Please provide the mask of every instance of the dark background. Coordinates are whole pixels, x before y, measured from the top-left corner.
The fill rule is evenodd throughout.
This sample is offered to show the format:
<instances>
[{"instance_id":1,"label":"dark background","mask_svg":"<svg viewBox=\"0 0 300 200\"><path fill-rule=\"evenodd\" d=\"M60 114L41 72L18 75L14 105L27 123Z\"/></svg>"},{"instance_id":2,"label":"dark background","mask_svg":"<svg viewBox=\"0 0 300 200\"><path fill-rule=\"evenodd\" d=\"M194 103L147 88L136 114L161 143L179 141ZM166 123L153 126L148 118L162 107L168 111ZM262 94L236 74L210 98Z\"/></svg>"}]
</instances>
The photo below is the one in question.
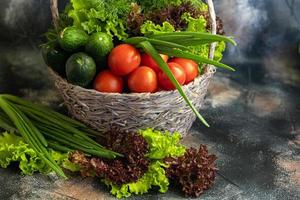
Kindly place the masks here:
<instances>
[{"instance_id":1,"label":"dark background","mask_svg":"<svg viewBox=\"0 0 300 200\"><path fill-rule=\"evenodd\" d=\"M206 129L198 121L194 124L190 135L184 140L188 145L196 146L200 143L207 144L212 152L216 153L219 157L218 166L225 179L219 176L215 187L204 195L203 199L300 199L300 94L300 0L215 0L217 15L223 18L226 34L235 36L239 47L228 47L223 61L236 67L237 72L233 73L219 70L211 84L206 102L201 112L211 124L212 128ZM48 0L0 0L0 93L11 93L29 98L35 101L57 107L61 101L41 57L39 46L42 42L43 34L51 24L51 20ZM17 176L15 171L8 170L0 170L0 199L47 199L51 193L61 187L68 191L67 184L51 180L40 176L29 178ZM150 199L170 198L175 199L181 198L174 190L165 195L149 195L143 198ZM76 181L79 186L73 189L86 192ZM61 0L61 9L66 2ZM80 195L72 195L80 200Z\"/></svg>"}]
</instances>

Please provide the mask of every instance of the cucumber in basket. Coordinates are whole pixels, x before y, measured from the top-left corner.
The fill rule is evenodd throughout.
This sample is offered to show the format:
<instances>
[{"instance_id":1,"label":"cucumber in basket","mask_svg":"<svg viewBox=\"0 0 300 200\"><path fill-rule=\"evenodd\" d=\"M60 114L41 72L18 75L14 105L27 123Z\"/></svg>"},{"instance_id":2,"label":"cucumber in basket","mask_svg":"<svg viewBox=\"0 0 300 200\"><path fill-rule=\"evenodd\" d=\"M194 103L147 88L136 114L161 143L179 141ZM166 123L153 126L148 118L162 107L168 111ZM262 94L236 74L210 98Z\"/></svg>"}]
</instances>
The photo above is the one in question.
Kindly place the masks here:
<instances>
[{"instance_id":1,"label":"cucumber in basket","mask_svg":"<svg viewBox=\"0 0 300 200\"><path fill-rule=\"evenodd\" d=\"M105 33L98 32L91 35L86 45L85 51L90 55L93 57L97 64L105 64L106 58L106 57L110 52L114 46L113 42L112 37Z\"/></svg>"},{"instance_id":2,"label":"cucumber in basket","mask_svg":"<svg viewBox=\"0 0 300 200\"><path fill-rule=\"evenodd\" d=\"M47 44L49 45L44 45L42 48L42 52L45 63L49 66L56 72L60 75L64 77L65 75L65 65L67 60L69 56L68 53L64 52L58 45L59 44Z\"/></svg>"},{"instance_id":3,"label":"cucumber in basket","mask_svg":"<svg viewBox=\"0 0 300 200\"><path fill-rule=\"evenodd\" d=\"M90 84L94 77L96 73L96 64L92 57L91 57L84 53L76 53L71 56L68 60L66 66L66 74L67 78L70 83L84 87L88 86Z\"/></svg>"},{"instance_id":4,"label":"cucumber in basket","mask_svg":"<svg viewBox=\"0 0 300 200\"><path fill-rule=\"evenodd\" d=\"M88 41L89 37L87 33L84 31L78 28L74 27L68 27L64 29L59 35L58 42L59 40L60 45L65 51L70 52L74 52L85 46Z\"/></svg>"}]
</instances>

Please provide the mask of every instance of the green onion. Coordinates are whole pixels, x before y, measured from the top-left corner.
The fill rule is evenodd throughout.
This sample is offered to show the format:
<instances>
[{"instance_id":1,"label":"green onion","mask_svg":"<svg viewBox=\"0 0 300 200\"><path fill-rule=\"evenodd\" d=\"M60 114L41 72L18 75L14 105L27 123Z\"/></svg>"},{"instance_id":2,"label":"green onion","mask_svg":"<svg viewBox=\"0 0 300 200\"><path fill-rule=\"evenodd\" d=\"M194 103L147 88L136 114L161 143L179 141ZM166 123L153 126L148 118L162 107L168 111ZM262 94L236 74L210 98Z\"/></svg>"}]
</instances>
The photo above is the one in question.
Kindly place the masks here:
<instances>
[{"instance_id":1,"label":"green onion","mask_svg":"<svg viewBox=\"0 0 300 200\"><path fill-rule=\"evenodd\" d=\"M8 119L5 113L3 113L0 109L0 128L4 129L5 130L16 132L17 132L17 129L16 129L11 121L11 120Z\"/></svg>"},{"instance_id":2,"label":"green onion","mask_svg":"<svg viewBox=\"0 0 300 200\"><path fill-rule=\"evenodd\" d=\"M198 46L208 44L215 42L217 41L213 40L206 40L195 38L187 38L179 40L178 40L174 43L178 43L177 44L190 47L191 46Z\"/></svg>"},{"instance_id":3,"label":"green onion","mask_svg":"<svg viewBox=\"0 0 300 200\"><path fill-rule=\"evenodd\" d=\"M51 157L49 153L43 144L43 143L40 136L34 135L38 132L32 127L34 127L30 120L16 107L5 101L1 95L0 98L0 106L2 109L8 116L17 128L19 132L25 140L36 152L41 159L46 163L59 175L65 178L67 178L62 170L55 162Z\"/></svg>"},{"instance_id":4,"label":"green onion","mask_svg":"<svg viewBox=\"0 0 300 200\"><path fill-rule=\"evenodd\" d=\"M191 50L188 47L181 45L171 42L161 40L153 39L149 39L148 41L153 45L163 46L171 48L175 48L185 50Z\"/></svg>"},{"instance_id":5,"label":"green onion","mask_svg":"<svg viewBox=\"0 0 300 200\"><path fill-rule=\"evenodd\" d=\"M63 146L56 142L51 140L48 140L49 147L50 147L55 150L65 153L68 153L73 151L73 150L67 147Z\"/></svg>"},{"instance_id":6,"label":"green onion","mask_svg":"<svg viewBox=\"0 0 300 200\"><path fill-rule=\"evenodd\" d=\"M137 45L141 42L146 41L148 41L149 38L145 37L133 37L126 39L124 42L128 44Z\"/></svg>"},{"instance_id":7,"label":"green onion","mask_svg":"<svg viewBox=\"0 0 300 200\"><path fill-rule=\"evenodd\" d=\"M233 68L225 64L212 60L205 58L202 57L191 53L182 51L177 49L173 49L162 47L156 47L159 53L165 54L169 56L173 56L182 58L189 59L202 63L204 63L216 66L217 67L223 68L232 71L236 71Z\"/></svg>"},{"instance_id":8,"label":"green onion","mask_svg":"<svg viewBox=\"0 0 300 200\"><path fill-rule=\"evenodd\" d=\"M0 96L8 100L17 104L21 105L38 110L44 115L53 117L57 119L61 119L63 121L67 123L73 124L76 127L80 127L87 128L85 125L80 122L79 122L68 117L52 110L48 108L43 106L37 105L31 102L15 96L6 94L3 94Z\"/></svg>"},{"instance_id":9,"label":"green onion","mask_svg":"<svg viewBox=\"0 0 300 200\"><path fill-rule=\"evenodd\" d=\"M213 42L219 41L223 41L228 42L235 46L238 44L231 38L226 36L219 35L215 35L208 33L190 32L174 32L172 33L165 33L153 35L148 38L151 38L161 40L174 42L175 43L180 40L177 39L179 38L174 38L174 36L178 36L183 37L180 39L184 39L184 37L191 37L203 40L210 40Z\"/></svg>"},{"instance_id":10,"label":"green onion","mask_svg":"<svg viewBox=\"0 0 300 200\"><path fill-rule=\"evenodd\" d=\"M10 95L0 95L0 107L4 112L0 111L0 126L6 130L16 130L37 153L40 158L59 175L66 178L62 170L52 158L49 153L47 147L49 144L49 147L59 151L66 152L80 150L87 154L102 157L109 159L115 159L117 156L122 157L123 155L106 149L91 138L87 136L86 132L95 136L100 134L95 131L90 129L86 126L76 121L49 109L41 106L38 106L32 103Z\"/></svg>"}]
</instances>

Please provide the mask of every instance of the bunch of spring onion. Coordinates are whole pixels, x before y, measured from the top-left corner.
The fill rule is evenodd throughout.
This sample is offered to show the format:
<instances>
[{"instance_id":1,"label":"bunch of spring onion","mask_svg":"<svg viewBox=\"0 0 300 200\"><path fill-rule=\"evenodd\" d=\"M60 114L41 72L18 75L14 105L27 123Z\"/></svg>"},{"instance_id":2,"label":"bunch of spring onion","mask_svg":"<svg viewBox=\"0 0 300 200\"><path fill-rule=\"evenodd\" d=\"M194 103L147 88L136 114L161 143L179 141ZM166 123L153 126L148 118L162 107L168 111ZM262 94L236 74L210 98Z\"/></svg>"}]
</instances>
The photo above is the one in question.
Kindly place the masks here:
<instances>
[{"instance_id":1,"label":"bunch of spring onion","mask_svg":"<svg viewBox=\"0 0 300 200\"><path fill-rule=\"evenodd\" d=\"M167 55L171 57L176 57L194 60L199 63L203 63L211 65L233 71L235 71L233 68L225 64L212 60L208 59L192 53L189 47L223 41L231 43L232 45L236 45L236 42L232 38L224 36L218 35L214 35L209 33L187 32L174 32L172 33L168 33L158 34L147 37L133 37L126 40L125 39L125 43L131 44L136 46L137 48L141 48L154 59L159 66L164 72L179 92L180 94L199 119L205 126L209 127L209 125L206 121L200 114L191 102L174 76L168 66L161 57L159 53Z\"/></svg>"},{"instance_id":2,"label":"bunch of spring onion","mask_svg":"<svg viewBox=\"0 0 300 200\"><path fill-rule=\"evenodd\" d=\"M66 177L63 171L51 157L48 150L50 148L63 152L68 152L76 150L79 150L87 154L110 159L113 159L118 156L123 156L115 152L106 149L88 136L100 135L98 133L90 129L83 124L79 122L45 107L37 105L12 95L0 95L0 127L6 130L13 131L20 134L24 139L37 153L40 158L46 163L59 175L66 178Z\"/></svg>"}]
</instances>

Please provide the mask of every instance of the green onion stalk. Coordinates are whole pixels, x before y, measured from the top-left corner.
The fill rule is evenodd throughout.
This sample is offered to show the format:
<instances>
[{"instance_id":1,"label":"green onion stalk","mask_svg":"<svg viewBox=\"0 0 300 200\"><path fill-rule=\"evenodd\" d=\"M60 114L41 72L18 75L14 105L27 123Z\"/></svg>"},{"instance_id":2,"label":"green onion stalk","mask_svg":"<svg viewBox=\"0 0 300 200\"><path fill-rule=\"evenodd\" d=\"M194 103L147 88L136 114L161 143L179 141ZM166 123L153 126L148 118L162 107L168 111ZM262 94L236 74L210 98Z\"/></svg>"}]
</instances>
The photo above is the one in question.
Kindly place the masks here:
<instances>
[{"instance_id":1,"label":"green onion stalk","mask_svg":"<svg viewBox=\"0 0 300 200\"><path fill-rule=\"evenodd\" d=\"M40 106L15 96L2 94L4 95L0 95L0 127L6 130L13 131L20 134L29 145L36 151L38 156L47 164L59 175L65 178L66 177L63 171L51 157L49 153L49 148L63 152L69 152L79 150L89 155L112 159L122 155L116 152L110 151L92 139L89 135L94 137L101 136L97 131L92 130L83 124L77 121L50 109L46 107Z\"/></svg>"}]
</instances>

